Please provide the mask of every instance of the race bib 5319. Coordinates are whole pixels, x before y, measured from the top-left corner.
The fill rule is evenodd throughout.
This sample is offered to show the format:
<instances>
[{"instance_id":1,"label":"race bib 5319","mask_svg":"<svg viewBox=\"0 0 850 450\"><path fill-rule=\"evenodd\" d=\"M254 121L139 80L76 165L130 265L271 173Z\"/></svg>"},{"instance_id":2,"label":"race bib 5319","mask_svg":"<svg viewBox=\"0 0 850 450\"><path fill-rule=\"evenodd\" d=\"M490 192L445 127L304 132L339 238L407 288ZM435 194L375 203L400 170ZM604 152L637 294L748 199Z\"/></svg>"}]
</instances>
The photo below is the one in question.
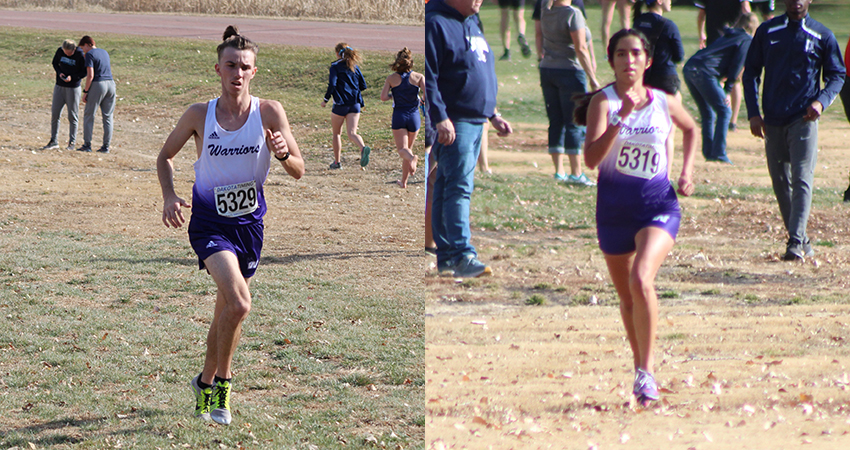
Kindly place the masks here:
<instances>
[{"instance_id":1,"label":"race bib 5319","mask_svg":"<svg viewBox=\"0 0 850 450\"><path fill-rule=\"evenodd\" d=\"M661 171L666 158L664 154L665 149L664 147L641 142L628 141L618 150L616 167L619 172L625 175L633 176L645 179L651 179Z\"/></svg>"}]
</instances>

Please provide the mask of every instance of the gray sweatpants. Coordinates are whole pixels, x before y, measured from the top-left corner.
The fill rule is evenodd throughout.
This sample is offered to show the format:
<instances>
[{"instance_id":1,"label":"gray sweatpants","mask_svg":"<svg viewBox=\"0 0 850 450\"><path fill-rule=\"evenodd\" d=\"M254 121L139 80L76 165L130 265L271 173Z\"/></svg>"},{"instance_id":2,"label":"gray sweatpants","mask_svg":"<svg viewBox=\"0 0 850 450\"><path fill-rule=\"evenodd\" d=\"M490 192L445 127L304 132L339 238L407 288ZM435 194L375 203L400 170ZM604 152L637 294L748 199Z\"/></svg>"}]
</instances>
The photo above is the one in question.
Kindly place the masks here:
<instances>
[{"instance_id":1,"label":"gray sweatpants","mask_svg":"<svg viewBox=\"0 0 850 450\"><path fill-rule=\"evenodd\" d=\"M807 224L811 208L814 173L817 159L818 125L817 121L806 121L801 118L785 126L765 126L765 139L766 159L775 195L777 199L782 217L790 239L804 244L807 239Z\"/></svg>"},{"instance_id":2,"label":"gray sweatpants","mask_svg":"<svg viewBox=\"0 0 850 450\"><path fill-rule=\"evenodd\" d=\"M113 116L116 98L116 93L115 84L113 80L100 81L92 82L88 93L87 100L84 111L84 145L90 147L93 133L95 110L100 107L104 132L103 141L103 146L109 148L111 142L113 131Z\"/></svg>"},{"instance_id":3,"label":"gray sweatpants","mask_svg":"<svg viewBox=\"0 0 850 450\"><path fill-rule=\"evenodd\" d=\"M53 95L51 113L51 133L50 142L58 142L58 131L60 123L61 111L67 106L69 125L69 145L73 145L76 141L76 137L78 125L78 120L79 106L82 88L79 86L74 88L55 85Z\"/></svg>"}]
</instances>

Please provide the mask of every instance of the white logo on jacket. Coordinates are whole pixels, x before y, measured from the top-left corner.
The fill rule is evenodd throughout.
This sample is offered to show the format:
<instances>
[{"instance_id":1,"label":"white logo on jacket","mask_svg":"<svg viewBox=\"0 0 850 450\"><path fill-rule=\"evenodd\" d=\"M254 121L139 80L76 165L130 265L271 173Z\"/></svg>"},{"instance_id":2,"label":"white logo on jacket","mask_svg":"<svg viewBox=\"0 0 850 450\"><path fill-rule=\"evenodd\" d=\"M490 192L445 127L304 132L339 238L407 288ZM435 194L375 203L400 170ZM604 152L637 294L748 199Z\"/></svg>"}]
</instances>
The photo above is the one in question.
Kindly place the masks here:
<instances>
[{"instance_id":1,"label":"white logo on jacket","mask_svg":"<svg viewBox=\"0 0 850 450\"><path fill-rule=\"evenodd\" d=\"M470 45L470 50L476 53L478 61L482 62L486 62L487 58L486 53L489 53L490 50L487 41L481 36L471 36L467 38Z\"/></svg>"}]
</instances>

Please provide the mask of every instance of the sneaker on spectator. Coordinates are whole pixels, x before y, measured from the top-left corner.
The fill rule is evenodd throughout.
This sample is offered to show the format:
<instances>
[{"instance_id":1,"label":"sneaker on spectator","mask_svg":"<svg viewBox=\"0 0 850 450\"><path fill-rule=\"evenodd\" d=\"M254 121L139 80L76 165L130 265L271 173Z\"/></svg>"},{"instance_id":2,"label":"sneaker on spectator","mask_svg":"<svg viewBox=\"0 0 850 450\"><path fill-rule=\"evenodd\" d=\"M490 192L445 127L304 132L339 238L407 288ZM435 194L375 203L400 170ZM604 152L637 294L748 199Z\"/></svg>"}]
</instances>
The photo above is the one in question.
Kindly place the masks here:
<instances>
[{"instance_id":1,"label":"sneaker on spectator","mask_svg":"<svg viewBox=\"0 0 850 450\"><path fill-rule=\"evenodd\" d=\"M524 34L519 34L517 39L520 46L522 54L525 58L529 58L532 54L532 52Z\"/></svg>"},{"instance_id":2,"label":"sneaker on spectator","mask_svg":"<svg viewBox=\"0 0 850 450\"><path fill-rule=\"evenodd\" d=\"M571 175L571 174L567 176L566 182L567 184L587 186L596 186L597 183L587 178L585 174L583 173L578 176Z\"/></svg>"},{"instance_id":3,"label":"sneaker on spectator","mask_svg":"<svg viewBox=\"0 0 850 450\"><path fill-rule=\"evenodd\" d=\"M479 261L475 255L468 255L456 264L454 268L454 278L475 278L481 276L487 276L492 275L492 271L490 267Z\"/></svg>"},{"instance_id":4,"label":"sneaker on spectator","mask_svg":"<svg viewBox=\"0 0 850 450\"><path fill-rule=\"evenodd\" d=\"M59 148L59 146L57 142L53 140L51 140L48 144L43 147L42 146L42 150L49 150Z\"/></svg>"}]
</instances>

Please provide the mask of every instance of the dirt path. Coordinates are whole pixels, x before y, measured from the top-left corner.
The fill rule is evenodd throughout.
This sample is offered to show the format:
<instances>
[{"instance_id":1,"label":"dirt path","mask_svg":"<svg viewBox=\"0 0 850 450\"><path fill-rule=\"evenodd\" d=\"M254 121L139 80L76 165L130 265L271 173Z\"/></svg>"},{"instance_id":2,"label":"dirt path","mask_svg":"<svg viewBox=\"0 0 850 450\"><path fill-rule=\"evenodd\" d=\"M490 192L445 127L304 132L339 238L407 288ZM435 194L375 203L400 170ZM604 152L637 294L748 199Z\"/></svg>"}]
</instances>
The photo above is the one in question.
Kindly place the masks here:
<instances>
[{"instance_id":1,"label":"dirt path","mask_svg":"<svg viewBox=\"0 0 850 450\"><path fill-rule=\"evenodd\" d=\"M201 16L153 14L44 12L2 10L0 17L0 26L73 31L86 34L109 33L203 39L216 41L221 39L221 34L227 25L236 24L241 32L260 43L329 48L344 40L356 48L377 51L396 51L402 46L406 46L416 53L424 53L424 27L342 23L334 22L294 21L279 19L261 19L241 17Z\"/></svg>"},{"instance_id":2,"label":"dirt path","mask_svg":"<svg viewBox=\"0 0 850 450\"><path fill-rule=\"evenodd\" d=\"M764 164L763 143L744 130L730 134L730 155L736 166L696 162L695 177L705 194L681 200L684 218L677 243L658 275L660 314L657 344L656 371L663 401L649 410L631 404L632 360L619 315L618 301L592 229L509 232L473 230L473 240L483 260L493 265L494 277L460 283L431 275L425 281L432 293L426 305L426 432L428 449L746 449L850 449L850 359L848 310L850 206L840 203L847 182L850 129L838 105L821 122L813 209L808 232L816 244L816 256L800 264L779 261L786 237ZM563 190L580 189L554 185L551 180L552 165L545 151L545 128L515 123L518 133L506 139L490 138L490 161L493 172L529 176ZM525 304L532 295L545 299L541 307ZM596 199L588 189L588 202Z\"/></svg>"}]
</instances>

